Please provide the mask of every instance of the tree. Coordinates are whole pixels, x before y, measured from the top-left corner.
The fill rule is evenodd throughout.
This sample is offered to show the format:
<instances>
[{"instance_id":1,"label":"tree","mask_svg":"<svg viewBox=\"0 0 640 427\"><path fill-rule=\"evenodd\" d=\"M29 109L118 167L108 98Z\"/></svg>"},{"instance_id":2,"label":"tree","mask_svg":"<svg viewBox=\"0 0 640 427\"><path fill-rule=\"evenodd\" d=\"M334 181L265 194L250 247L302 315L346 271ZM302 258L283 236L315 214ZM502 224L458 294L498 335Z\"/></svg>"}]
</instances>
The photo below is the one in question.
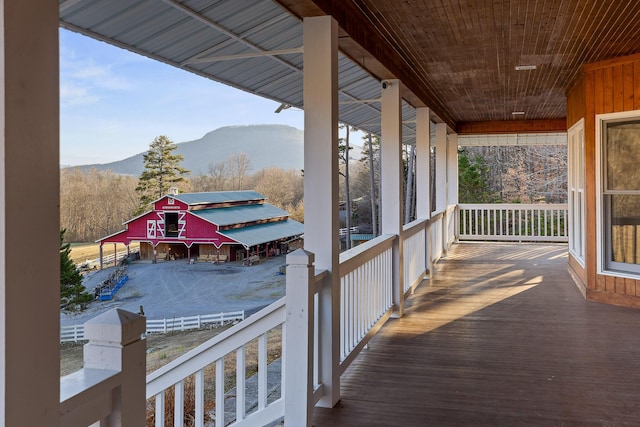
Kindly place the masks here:
<instances>
[{"instance_id":1,"label":"tree","mask_svg":"<svg viewBox=\"0 0 640 427\"><path fill-rule=\"evenodd\" d=\"M83 279L77 268L70 257L70 243L64 243L64 236L66 229L60 230L60 307L62 310L69 311L83 310L92 299L92 297L86 290L82 283Z\"/></svg>"},{"instance_id":2,"label":"tree","mask_svg":"<svg viewBox=\"0 0 640 427\"><path fill-rule=\"evenodd\" d=\"M239 151L239 153L232 155L227 158L227 169L231 177L232 185L232 190L244 190L245 180L251 167L250 166L250 158L244 153Z\"/></svg>"},{"instance_id":3,"label":"tree","mask_svg":"<svg viewBox=\"0 0 640 427\"><path fill-rule=\"evenodd\" d=\"M373 136L369 132L364 138L367 143L366 147L362 153L366 156L360 159L361 162L368 161L369 197L371 212L371 219L372 231L375 237L379 235L378 228L378 214L377 209L379 188L376 182L379 181L376 172L378 169L375 164L380 164L379 160L379 151L380 141L378 136Z\"/></svg>"},{"instance_id":4,"label":"tree","mask_svg":"<svg viewBox=\"0 0 640 427\"><path fill-rule=\"evenodd\" d=\"M351 249L351 219L352 211L350 189L349 163L350 153L350 126L345 124L339 128L345 128L346 130L345 138L339 138L339 147L338 147L340 159L344 162L344 172L339 173L345 178L345 193L346 201L345 216L346 238L346 249Z\"/></svg>"},{"instance_id":5,"label":"tree","mask_svg":"<svg viewBox=\"0 0 640 427\"><path fill-rule=\"evenodd\" d=\"M471 159L467 151L463 149L459 151L458 161L459 177L459 186L458 195L460 203L488 203L493 202L495 198L490 190L489 183L489 169L482 156L477 156Z\"/></svg>"},{"instance_id":6,"label":"tree","mask_svg":"<svg viewBox=\"0 0 640 427\"><path fill-rule=\"evenodd\" d=\"M78 168L65 168L60 171L60 227L67 230L65 237L68 242L85 242L92 241L120 230L124 221L132 217L138 207L138 195L135 190L138 180L134 177L123 175L118 175L109 170L105 171L94 169L83 171Z\"/></svg>"},{"instance_id":7,"label":"tree","mask_svg":"<svg viewBox=\"0 0 640 427\"><path fill-rule=\"evenodd\" d=\"M184 156L172 153L177 147L167 136L162 135L155 138L150 144L149 150L143 157L145 168L140 176L136 190L140 196L140 206L137 211L138 215L148 209L149 203L167 194L168 190L177 183L186 181L185 175L191 172L179 166Z\"/></svg>"}]
</instances>

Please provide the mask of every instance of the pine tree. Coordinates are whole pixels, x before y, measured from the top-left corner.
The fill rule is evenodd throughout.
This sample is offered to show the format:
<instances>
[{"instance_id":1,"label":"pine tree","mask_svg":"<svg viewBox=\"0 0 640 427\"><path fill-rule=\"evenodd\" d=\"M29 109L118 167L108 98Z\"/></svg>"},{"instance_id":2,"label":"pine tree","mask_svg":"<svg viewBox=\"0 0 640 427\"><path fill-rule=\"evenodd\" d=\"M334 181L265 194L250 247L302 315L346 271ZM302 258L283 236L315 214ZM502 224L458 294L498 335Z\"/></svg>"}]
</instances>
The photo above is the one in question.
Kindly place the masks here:
<instances>
[{"instance_id":1,"label":"pine tree","mask_svg":"<svg viewBox=\"0 0 640 427\"><path fill-rule=\"evenodd\" d=\"M82 283L83 279L80 273L70 257L70 243L64 243L64 234L66 230L64 229L60 231L60 307L62 310L69 311L83 310L92 299L92 296L86 290Z\"/></svg>"},{"instance_id":2,"label":"pine tree","mask_svg":"<svg viewBox=\"0 0 640 427\"><path fill-rule=\"evenodd\" d=\"M143 157L145 168L139 178L138 185L136 189L140 196L140 206L136 213L139 214L147 210L151 202L158 199L167 193L170 188L176 183L186 181L184 176L190 172L179 165L184 156L172 153L177 147L167 136L162 135L155 138L150 144L148 152Z\"/></svg>"},{"instance_id":3,"label":"pine tree","mask_svg":"<svg viewBox=\"0 0 640 427\"><path fill-rule=\"evenodd\" d=\"M458 151L459 186L458 195L460 203L493 203L496 199L495 195L491 192L489 184L489 169L482 156L477 156L470 158L469 153L463 149Z\"/></svg>"}]
</instances>

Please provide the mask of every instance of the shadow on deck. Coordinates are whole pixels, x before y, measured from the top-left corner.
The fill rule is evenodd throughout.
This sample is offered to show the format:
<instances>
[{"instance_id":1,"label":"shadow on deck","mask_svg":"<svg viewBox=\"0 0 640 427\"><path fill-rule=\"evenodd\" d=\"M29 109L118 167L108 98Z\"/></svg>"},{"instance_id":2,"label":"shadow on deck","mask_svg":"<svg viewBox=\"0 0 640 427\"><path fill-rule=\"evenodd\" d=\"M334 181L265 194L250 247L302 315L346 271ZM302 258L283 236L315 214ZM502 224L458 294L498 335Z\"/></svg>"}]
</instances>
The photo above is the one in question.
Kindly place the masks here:
<instances>
[{"instance_id":1,"label":"shadow on deck","mask_svg":"<svg viewBox=\"0 0 640 427\"><path fill-rule=\"evenodd\" d=\"M458 243L438 265L436 274L429 284L426 280L408 300L404 318L390 320L342 377L342 399L334 409L315 408L313 422L314 427L329 426L566 425L636 425L640 415L640 311L585 301L567 273L567 245L554 244L478 243Z\"/></svg>"}]
</instances>

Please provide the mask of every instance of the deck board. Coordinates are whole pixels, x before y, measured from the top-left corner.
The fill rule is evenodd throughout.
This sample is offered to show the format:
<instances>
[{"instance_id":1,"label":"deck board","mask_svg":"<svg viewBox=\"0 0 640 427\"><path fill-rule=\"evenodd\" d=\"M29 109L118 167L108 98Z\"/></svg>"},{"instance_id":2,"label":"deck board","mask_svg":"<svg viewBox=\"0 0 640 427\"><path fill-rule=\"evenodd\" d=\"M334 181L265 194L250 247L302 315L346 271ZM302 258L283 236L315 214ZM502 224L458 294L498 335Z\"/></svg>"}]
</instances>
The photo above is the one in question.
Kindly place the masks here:
<instances>
[{"instance_id":1,"label":"deck board","mask_svg":"<svg viewBox=\"0 0 640 427\"><path fill-rule=\"evenodd\" d=\"M341 400L334 409L315 408L313 426L324 426L573 425L637 425L640 419L640 311L585 301L567 273L567 246L559 244L520 244L475 242L456 244L437 267L437 273L430 283L425 281L408 300L404 318L389 320L342 377Z\"/></svg>"}]
</instances>

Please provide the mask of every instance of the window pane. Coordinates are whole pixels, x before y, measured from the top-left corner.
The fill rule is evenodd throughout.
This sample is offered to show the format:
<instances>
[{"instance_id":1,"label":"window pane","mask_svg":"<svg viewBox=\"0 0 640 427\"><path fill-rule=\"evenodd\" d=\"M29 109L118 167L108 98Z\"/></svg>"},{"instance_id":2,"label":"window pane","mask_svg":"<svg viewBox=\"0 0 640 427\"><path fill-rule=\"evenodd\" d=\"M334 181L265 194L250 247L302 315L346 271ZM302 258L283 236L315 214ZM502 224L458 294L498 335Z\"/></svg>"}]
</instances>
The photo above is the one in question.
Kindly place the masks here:
<instances>
[{"instance_id":1,"label":"window pane","mask_svg":"<svg viewBox=\"0 0 640 427\"><path fill-rule=\"evenodd\" d=\"M612 261L617 262L635 264L640 264L640 196L636 195L611 195L611 251Z\"/></svg>"},{"instance_id":2,"label":"window pane","mask_svg":"<svg viewBox=\"0 0 640 427\"><path fill-rule=\"evenodd\" d=\"M607 179L606 190L640 190L640 121L629 121L622 123L611 123L607 124L606 144Z\"/></svg>"}]
</instances>

